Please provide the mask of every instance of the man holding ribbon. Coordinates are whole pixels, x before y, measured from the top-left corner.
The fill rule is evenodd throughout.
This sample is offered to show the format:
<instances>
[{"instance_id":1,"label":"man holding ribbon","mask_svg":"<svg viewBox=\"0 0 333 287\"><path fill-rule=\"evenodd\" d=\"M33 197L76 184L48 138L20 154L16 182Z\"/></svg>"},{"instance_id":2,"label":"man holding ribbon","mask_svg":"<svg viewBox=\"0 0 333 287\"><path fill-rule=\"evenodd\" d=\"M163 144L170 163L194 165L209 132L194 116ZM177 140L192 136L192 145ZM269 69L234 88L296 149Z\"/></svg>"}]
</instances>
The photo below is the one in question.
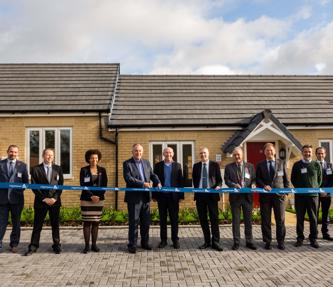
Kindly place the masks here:
<instances>
[{"instance_id":1,"label":"man holding ribbon","mask_svg":"<svg viewBox=\"0 0 333 287\"><path fill-rule=\"evenodd\" d=\"M333 241L333 239L328 232L330 230L328 229L330 220L329 215L329 211L331 203L331 193L319 193L319 201L318 212L321 204L322 212L322 225L321 230L323 238L324 239L329 241ZM320 187L328 187L333 188L333 168L331 163L325 161L326 153L326 149L323 147L318 147L316 150L316 154L317 160L320 165L322 169L322 174L323 178L322 183Z\"/></svg>"},{"instance_id":2,"label":"man holding ribbon","mask_svg":"<svg viewBox=\"0 0 333 287\"><path fill-rule=\"evenodd\" d=\"M229 198L232 215L232 228L234 244L231 249L235 250L239 249L240 239L240 221L241 210L243 211L245 230L246 247L253 250L257 249L253 242L252 227L252 217L253 199L251 193L230 193ZM243 151L240 147L236 147L233 151L234 162L226 165L224 178L227 186L235 189L246 188L256 188L255 170L253 165L244 161L243 158Z\"/></svg>"},{"instance_id":3,"label":"man holding ribbon","mask_svg":"<svg viewBox=\"0 0 333 287\"><path fill-rule=\"evenodd\" d=\"M150 191L137 190L139 191L125 191L125 202L127 202L128 212L128 222L129 226L128 239L128 249L129 253L136 253L138 233L138 226L140 223L141 247L146 250L150 250L152 249L149 243L150 210ZM139 144L134 144L132 147L132 157L123 163L123 175L127 188L152 188L153 184L158 187L162 187L160 181L157 175L154 174L149 161L142 158L143 152L143 147Z\"/></svg>"},{"instance_id":4,"label":"man holding ribbon","mask_svg":"<svg viewBox=\"0 0 333 287\"><path fill-rule=\"evenodd\" d=\"M219 193L201 192L195 192L194 199L196 202L196 206L198 211L199 219L204 236L205 243L198 248L201 249L205 249L211 246L214 249L218 251L224 251L219 242L220 238L218 212L218 202L220 199ZM209 150L205 147L201 147L199 152L201 161L194 164L193 169L193 184L194 188L215 189L219 189L222 184L222 180L219 163L209 160ZM210 230L208 220L208 212L211 225L211 233Z\"/></svg>"},{"instance_id":5,"label":"man holding ribbon","mask_svg":"<svg viewBox=\"0 0 333 287\"><path fill-rule=\"evenodd\" d=\"M285 221L285 194L270 193L273 188L289 188L289 182L287 174L285 162L279 159L275 159L276 152L273 143L266 143L264 147L265 160L258 163L256 169L256 179L257 187L263 188L268 193L260 193L261 226L263 240L265 243L265 249L270 251L271 247L272 236L271 227L271 213L273 208L276 225L276 238L278 243L278 247L281 251L285 249L284 241L286 232Z\"/></svg>"},{"instance_id":6,"label":"man holding ribbon","mask_svg":"<svg viewBox=\"0 0 333 287\"><path fill-rule=\"evenodd\" d=\"M11 252L16 253L20 238L20 220L21 214L24 204L24 189L18 189L6 188L4 189L0 189L0 253L3 249L2 241L5 234L8 223L9 212L11 213L12 227L12 231L10 235L10 248ZM7 150L7 159L1 160L0 163L0 182L7 183L29 183L29 178L26 164L19 160L18 161L19 148L15 145L10 145Z\"/></svg>"},{"instance_id":7,"label":"man holding ribbon","mask_svg":"<svg viewBox=\"0 0 333 287\"><path fill-rule=\"evenodd\" d=\"M50 221L52 229L52 233L53 243L52 248L55 254L60 254L61 250L59 226L59 218L61 203L61 196L62 190L58 188L53 189L42 189L34 188L33 191L35 195L34 206L34 217L33 230L30 244L28 250L25 254L27 256L32 255L39 247L40 235L47 212L49 213ZM64 183L62 168L60 166L53 163L54 159L54 153L53 149L47 148L42 152L43 159L42 163L32 168L31 175L31 180L32 184L61 185Z\"/></svg>"},{"instance_id":8,"label":"man holding ribbon","mask_svg":"<svg viewBox=\"0 0 333 287\"><path fill-rule=\"evenodd\" d=\"M297 235L297 242L295 243L295 247L299 247L303 245L304 238L304 221L306 211L308 215L310 223L310 233L309 237L310 241L310 246L314 248L320 248L317 239L318 234L317 227L318 194L318 193L309 192L311 193L295 193L295 205L297 221L296 229ZM291 176L291 181L295 188L320 188L322 181L322 168L318 162L312 160L312 145L304 145L302 148L302 159L293 164Z\"/></svg>"}]
</instances>

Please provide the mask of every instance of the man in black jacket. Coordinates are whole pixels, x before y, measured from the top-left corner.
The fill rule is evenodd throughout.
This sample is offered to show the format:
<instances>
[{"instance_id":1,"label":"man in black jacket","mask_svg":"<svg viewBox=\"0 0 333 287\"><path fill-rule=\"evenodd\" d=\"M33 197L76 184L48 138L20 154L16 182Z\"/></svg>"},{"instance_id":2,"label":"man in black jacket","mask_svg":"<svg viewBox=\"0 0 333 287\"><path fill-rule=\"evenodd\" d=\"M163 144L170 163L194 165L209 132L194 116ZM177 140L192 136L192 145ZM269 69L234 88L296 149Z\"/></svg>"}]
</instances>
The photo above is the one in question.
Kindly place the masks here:
<instances>
[{"instance_id":1,"label":"man in black jacket","mask_svg":"<svg viewBox=\"0 0 333 287\"><path fill-rule=\"evenodd\" d=\"M47 212L49 212L50 222L51 222L53 243L52 247L55 254L60 254L61 250L59 226L59 218L61 203L61 197L62 189L32 189L35 195L34 206L34 212L35 210L33 229L31 240L28 250L25 254L27 256L32 255L39 247L40 235ZM32 168L31 175L31 180L32 184L40 184L63 185L63 172L61 167L53 163L54 159L54 151L48 148L43 151L43 162L40 164Z\"/></svg>"},{"instance_id":2,"label":"man in black jacket","mask_svg":"<svg viewBox=\"0 0 333 287\"><path fill-rule=\"evenodd\" d=\"M160 235L161 241L158 248L164 248L167 244L167 216L169 212L171 227L171 237L173 244L174 249L180 249L178 234L178 221L179 205L179 201L184 199L184 192L153 192L152 195L153 200L157 200L160 218ZM171 147L166 147L163 151L164 160L156 164L154 168L154 172L159 178L163 187L183 187L183 178L182 169L180 163L173 161L174 152Z\"/></svg>"},{"instance_id":3,"label":"man in black jacket","mask_svg":"<svg viewBox=\"0 0 333 287\"><path fill-rule=\"evenodd\" d=\"M331 193L319 193L319 201L318 212L321 204L322 212L322 225L321 230L323 239L327 240L332 241L333 239L328 232L329 222L330 220L329 215L329 211L331 203ZM317 161L318 161L322 168L322 183L320 187L333 187L333 168L331 163L325 161L326 153L326 149L323 147L317 147L316 152Z\"/></svg>"},{"instance_id":4,"label":"man in black jacket","mask_svg":"<svg viewBox=\"0 0 333 287\"><path fill-rule=\"evenodd\" d=\"M204 236L205 243L198 248L205 249L211 246L214 249L218 251L224 251L219 242L220 238L218 212L218 202L220 199L219 193L200 193L196 192L194 198L198 212L200 222ZM220 167L217 162L209 160L209 149L203 146L200 150L200 157L201 161L194 164L193 169L193 182L194 188L206 188L219 189L222 184L222 179L220 171ZM211 225L211 233L210 230L208 220L208 212Z\"/></svg>"}]
</instances>

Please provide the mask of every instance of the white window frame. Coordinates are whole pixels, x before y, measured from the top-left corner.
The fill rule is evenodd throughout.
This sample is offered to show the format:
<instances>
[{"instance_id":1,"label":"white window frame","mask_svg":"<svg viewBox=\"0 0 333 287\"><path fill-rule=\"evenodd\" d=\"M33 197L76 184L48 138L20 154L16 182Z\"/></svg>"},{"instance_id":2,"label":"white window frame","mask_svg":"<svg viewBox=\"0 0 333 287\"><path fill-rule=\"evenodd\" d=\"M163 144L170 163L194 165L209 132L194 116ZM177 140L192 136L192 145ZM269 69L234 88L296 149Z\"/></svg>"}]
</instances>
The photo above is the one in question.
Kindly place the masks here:
<instances>
[{"instance_id":1,"label":"white window frame","mask_svg":"<svg viewBox=\"0 0 333 287\"><path fill-rule=\"evenodd\" d=\"M40 150L39 158L39 162L43 162L42 152L45 147L45 131L49 130L51 131L55 131L55 158L54 162L58 165L60 165L60 154L61 149L60 142L61 137L60 136L60 131L63 130L69 130L70 134L70 173L66 174L64 174L64 178L66 179L70 179L74 176L72 176L73 164L73 149L72 132L72 128L70 127L37 127L35 128L27 128L26 131L26 161L28 169L29 171L30 169L30 132L33 131L39 131L40 138L39 145L39 152Z\"/></svg>"},{"instance_id":2,"label":"white window frame","mask_svg":"<svg viewBox=\"0 0 333 287\"><path fill-rule=\"evenodd\" d=\"M162 159L164 159L163 154L164 147L165 148L169 146L167 145L177 145L177 157L178 155L177 162L178 162L183 166L183 153L182 146L186 144L191 144L192 146L192 154L193 159L192 161L194 165L195 161L194 146L194 141L154 141L149 143L149 159L152 164L153 162L153 145L157 144L162 145Z\"/></svg>"},{"instance_id":3,"label":"white window frame","mask_svg":"<svg viewBox=\"0 0 333 287\"><path fill-rule=\"evenodd\" d=\"M329 145L329 153L330 155L329 162L333 162L333 139L321 139L323 140L319 140L319 146L322 146L322 143L325 142L327 143L328 141Z\"/></svg>"}]
</instances>

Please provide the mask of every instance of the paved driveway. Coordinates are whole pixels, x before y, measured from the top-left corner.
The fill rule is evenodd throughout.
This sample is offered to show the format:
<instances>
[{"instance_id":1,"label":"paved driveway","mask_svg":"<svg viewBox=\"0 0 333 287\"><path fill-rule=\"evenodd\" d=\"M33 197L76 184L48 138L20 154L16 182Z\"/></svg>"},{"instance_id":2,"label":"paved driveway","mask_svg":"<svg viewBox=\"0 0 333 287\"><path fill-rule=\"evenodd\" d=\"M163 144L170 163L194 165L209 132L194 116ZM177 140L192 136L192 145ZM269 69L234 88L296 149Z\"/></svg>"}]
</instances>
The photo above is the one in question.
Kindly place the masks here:
<instances>
[{"instance_id":1,"label":"paved driveway","mask_svg":"<svg viewBox=\"0 0 333 287\"><path fill-rule=\"evenodd\" d=\"M100 229L99 246L102 252L83 254L79 253L83 247L82 229L76 228L62 228L61 232L63 248L63 253L59 255L53 254L51 248L51 233L49 229L43 230L39 252L29 257L21 256L27 248L31 234L31 229L23 229L22 234L22 240L19 250L20 254L11 254L7 249L8 238L9 234L8 229L4 242L4 252L0 254L0 286L312 286L333 286L333 242L319 241L321 246L317 251L307 244L299 249L292 246L295 240L295 226L287 227L286 251L279 251L274 243L272 251L264 251L259 226L254 226L254 235L259 247L257 251L252 251L242 247L237 251L232 251L231 226L220 226L224 252L218 252L210 249L202 251L196 248L203 242L201 228L197 226L180 226L181 249L175 250L170 247L160 250L156 247L159 242L159 227L153 227L150 232L153 251L146 251L139 249L135 255L126 252L127 227L109 227Z\"/></svg>"}]
</instances>

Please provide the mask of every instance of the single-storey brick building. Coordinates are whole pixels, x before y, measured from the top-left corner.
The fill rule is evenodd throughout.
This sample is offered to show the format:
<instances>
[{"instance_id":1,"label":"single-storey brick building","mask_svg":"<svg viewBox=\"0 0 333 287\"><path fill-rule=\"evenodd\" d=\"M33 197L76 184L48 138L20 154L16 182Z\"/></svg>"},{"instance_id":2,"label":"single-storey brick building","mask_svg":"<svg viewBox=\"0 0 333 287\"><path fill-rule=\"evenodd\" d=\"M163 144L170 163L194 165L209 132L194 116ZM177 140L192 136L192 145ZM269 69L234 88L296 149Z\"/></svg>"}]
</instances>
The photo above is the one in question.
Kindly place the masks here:
<instances>
[{"instance_id":1,"label":"single-storey brick building","mask_svg":"<svg viewBox=\"0 0 333 287\"><path fill-rule=\"evenodd\" d=\"M332 161L333 153L333 76L242 76L154 75L121 75L119 64L0 64L0 115L1 119L0 134L0 155L5 157L7 145L14 143L20 146L20 156L30 167L41 160L40 151L46 147L53 147L56 151L56 161L63 166L66 176L65 184L79 185L79 168L84 165L84 152L90 148L98 148L102 151L103 157L101 164L107 168L110 186L125 186L122 176L122 162L131 156L131 147L133 143L141 143L144 148L144 155L153 164L162 159L162 149L167 146L174 147L176 159L182 164L187 186L191 186L192 164L198 160L198 154L200 146L207 146L210 151L210 158L219 161L223 172L225 165L231 161L230 154L234 146L244 146L245 156L248 161L255 163L263 158L263 143L274 142L278 152L277 156L286 160L289 167L300 157L300 147L305 143L324 146L328 149L327 159ZM107 196L107 204L120 209L125 208L122 192L114 193L110 192ZM64 191L63 198L64 205L79 205L79 192ZM186 200L180 205L188 207L193 206L193 194L186 194ZM31 206L32 200L31 191L27 191L26 204ZM226 203L226 195L219 205Z\"/></svg>"}]
</instances>

